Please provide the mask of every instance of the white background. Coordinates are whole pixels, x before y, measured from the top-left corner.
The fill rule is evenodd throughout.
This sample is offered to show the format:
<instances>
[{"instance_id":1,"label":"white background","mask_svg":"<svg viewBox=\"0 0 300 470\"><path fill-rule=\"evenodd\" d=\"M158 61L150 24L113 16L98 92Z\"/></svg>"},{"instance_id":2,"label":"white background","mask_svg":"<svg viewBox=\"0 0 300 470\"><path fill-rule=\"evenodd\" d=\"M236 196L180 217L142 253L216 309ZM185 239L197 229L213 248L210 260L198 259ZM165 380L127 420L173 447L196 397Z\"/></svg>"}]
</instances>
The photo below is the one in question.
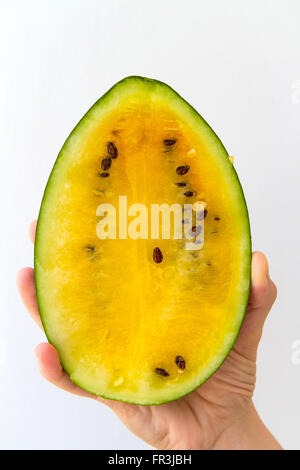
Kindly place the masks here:
<instances>
[{"instance_id":1,"label":"white background","mask_svg":"<svg viewBox=\"0 0 300 470\"><path fill-rule=\"evenodd\" d=\"M92 401L70 396L41 380L37 370L32 348L45 338L25 312L15 288L15 273L20 266L32 265L33 249L27 238L27 225L37 214L44 187L57 154L67 135L92 103L117 81L128 75L137 74L159 79L171 85L207 119L232 155L245 191L251 218L254 249L263 250L269 258L272 275L279 287L279 297L266 325L259 353L258 378L255 402L262 417L271 430L285 447L300 449L299 419L300 415L300 364L292 364L293 341L300 340L300 298L299 291L300 243L299 195L300 177L300 2L296 0L219 0L105 0L0 1L0 147L1 235L0 418L0 447L6 449L146 449L146 445L128 432L111 411Z\"/></svg>"}]
</instances>

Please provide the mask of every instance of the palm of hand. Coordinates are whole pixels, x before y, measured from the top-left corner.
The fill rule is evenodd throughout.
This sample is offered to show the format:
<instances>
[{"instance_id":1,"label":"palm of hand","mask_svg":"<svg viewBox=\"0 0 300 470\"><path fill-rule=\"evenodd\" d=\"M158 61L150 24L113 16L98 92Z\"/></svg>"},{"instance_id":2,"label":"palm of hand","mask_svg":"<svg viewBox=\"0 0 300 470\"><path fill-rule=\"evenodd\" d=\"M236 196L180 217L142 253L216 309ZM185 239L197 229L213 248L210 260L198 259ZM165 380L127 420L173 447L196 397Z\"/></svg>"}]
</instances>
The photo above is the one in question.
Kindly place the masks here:
<instances>
[{"instance_id":1,"label":"palm of hand","mask_svg":"<svg viewBox=\"0 0 300 470\"><path fill-rule=\"evenodd\" d=\"M109 406L113 409L130 430L155 447L165 449L211 449L222 444L223 438L227 439L226 432L233 426L238 424L248 414L251 404L251 399L255 385L255 362L242 356L237 350L233 349L221 368L204 384L192 393L176 401L157 406L145 407L114 402L110 402Z\"/></svg>"},{"instance_id":2,"label":"palm of hand","mask_svg":"<svg viewBox=\"0 0 300 470\"><path fill-rule=\"evenodd\" d=\"M209 449L226 447L226 442L232 440L231 430L239 427L251 409L253 392L255 387L256 353L265 319L276 297L276 287L270 279L268 273L268 267L265 257L260 253L254 253L252 263L252 287L246 317L234 347L224 363L210 379L194 392L176 401L156 406L141 406L101 399L81 389L72 382L62 368L56 350L49 343L43 343L36 348L41 374L52 383L61 388L75 394L91 398L104 403L111 408L131 431L153 446L162 449ZM31 315L38 325L42 327L37 306L33 270L29 268L25 268L18 273L18 285L23 302ZM35 227L34 222L30 230L30 238L34 241Z\"/></svg>"}]
</instances>

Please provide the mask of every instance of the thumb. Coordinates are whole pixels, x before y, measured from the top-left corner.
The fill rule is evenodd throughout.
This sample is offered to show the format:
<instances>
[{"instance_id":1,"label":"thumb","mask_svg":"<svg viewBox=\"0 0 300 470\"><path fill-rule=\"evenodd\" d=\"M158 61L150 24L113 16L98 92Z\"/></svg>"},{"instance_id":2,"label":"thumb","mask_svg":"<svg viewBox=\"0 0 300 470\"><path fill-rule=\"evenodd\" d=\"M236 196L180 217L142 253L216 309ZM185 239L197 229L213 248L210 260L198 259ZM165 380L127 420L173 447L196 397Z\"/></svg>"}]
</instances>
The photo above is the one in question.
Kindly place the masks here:
<instances>
[{"instance_id":1,"label":"thumb","mask_svg":"<svg viewBox=\"0 0 300 470\"><path fill-rule=\"evenodd\" d=\"M258 346L262 333L264 324L268 314L277 296L277 289L270 277L268 263L266 258L263 253L258 252L254 252L252 258L252 281L249 300L245 319L234 348L241 354L252 360L255 360Z\"/></svg>"}]
</instances>

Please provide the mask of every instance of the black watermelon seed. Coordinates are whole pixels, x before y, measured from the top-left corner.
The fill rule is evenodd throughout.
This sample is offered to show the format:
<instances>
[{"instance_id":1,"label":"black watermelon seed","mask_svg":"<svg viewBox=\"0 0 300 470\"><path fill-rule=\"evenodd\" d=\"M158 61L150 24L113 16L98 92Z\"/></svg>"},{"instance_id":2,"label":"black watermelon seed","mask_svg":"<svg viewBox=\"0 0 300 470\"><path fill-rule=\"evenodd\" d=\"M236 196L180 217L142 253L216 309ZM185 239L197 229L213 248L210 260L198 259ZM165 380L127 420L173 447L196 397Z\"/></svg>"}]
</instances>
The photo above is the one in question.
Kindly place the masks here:
<instances>
[{"instance_id":1,"label":"black watermelon seed","mask_svg":"<svg viewBox=\"0 0 300 470\"><path fill-rule=\"evenodd\" d=\"M109 177L110 174L108 172L105 172L97 174L99 175L99 176L104 178Z\"/></svg>"},{"instance_id":2,"label":"black watermelon seed","mask_svg":"<svg viewBox=\"0 0 300 470\"><path fill-rule=\"evenodd\" d=\"M104 158L101 163L101 168L105 171L110 169L111 165L111 159L109 156L108 158Z\"/></svg>"},{"instance_id":3,"label":"black watermelon seed","mask_svg":"<svg viewBox=\"0 0 300 470\"><path fill-rule=\"evenodd\" d=\"M184 182L179 182L175 183L176 186L181 187L185 187L186 185L186 183Z\"/></svg>"},{"instance_id":4,"label":"black watermelon seed","mask_svg":"<svg viewBox=\"0 0 300 470\"><path fill-rule=\"evenodd\" d=\"M199 214L199 219L197 220L201 220L205 219L206 216L208 212L207 209L203 209L205 210Z\"/></svg>"},{"instance_id":5,"label":"black watermelon seed","mask_svg":"<svg viewBox=\"0 0 300 470\"><path fill-rule=\"evenodd\" d=\"M86 252L91 253L95 253L96 248L95 247L95 246L90 245L86 245L84 248Z\"/></svg>"},{"instance_id":6,"label":"black watermelon seed","mask_svg":"<svg viewBox=\"0 0 300 470\"><path fill-rule=\"evenodd\" d=\"M217 221L221 220L220 217L217 216L213 219Z\"/></svg>"},{"instance_id":7,"label":"black watermelon seed","mask_svg":"<svg viewBox=\"0 0 300 470\"><path fill-rule=\"evenodd\" d=\"M108 142L107 145L107 149L108 153L112 159L113 159L117 158L118 154L118 150L114 143L112 142Z\"/></svg>"},{"instance_id":8,"label":"black watermelon seed","mask_svg":"<svg viewBox=\"0 0 300 470\"><path fill-rule=\"evenodd\" d=\"M164 145L168 146L172 146L176 143L176 139L165 139L164 141Z\"/></svg>"},{"instance_id":9,"label":"black watermelon seed","mask_svg":"<svg viewBox=\"0 0 300 470\"><path fill-rule=\"evenodd\" d=\"M155 249L154 247L153 254L153 259L155 263L161 263L163 259L163 256L161 251L157 246Z\"/></svg>"},{"instance_id":10,"label":"black watermelon seed","mask_svg":"<svg viewBox=\"0 0 300 470\"><path fill-rule=\"evenodd\" d=\"M176 356L175 362L179 369L184 370L186 366L186 365L185 361L183 357L178 355L179 356Z\"/></svg>"},{"instance_id":11,"label":"black watermelon seed","mask_svg":"<svg viewBox=\"0 0 300 470\"><path fill-rule=\"evenodd\" d=\"M180 166L176 168L176 173L179 175L184 175L189 171L190 167L189 165L183 165L185 166Z\"/></svg>"},{"instance_id":12,"label":"black watermelon seed","mask_svg":"<svg viewBox=\"0 0 300 470\"><path fill-rule=\"evenodd\" d=\"M184 194L186 197L190 197L194 196L194 192L192 191L188 191L184 192Z\"/></svg>"},{"instance_id":13,"label":"black watermelon seed","mask_svg":"<svg viewBox=\"0 0 300 470\"><path fill-rule=\"evenodd\" d=\"M201 233L202 229L201 225L199 226L193 226L191 230L191 235L197 236Z\"/></svg>"},{"instance_id":14,"label":"black watermelon seed","mask_svg":"<svg viewBox=\"0 0 300 470\"><path fill-rule=\"evenodd\" d=\"M170 375L169 374L165 369L161 368L155 368L155 371L158 375L166 377Z\"/></svg>"}]
</instances>

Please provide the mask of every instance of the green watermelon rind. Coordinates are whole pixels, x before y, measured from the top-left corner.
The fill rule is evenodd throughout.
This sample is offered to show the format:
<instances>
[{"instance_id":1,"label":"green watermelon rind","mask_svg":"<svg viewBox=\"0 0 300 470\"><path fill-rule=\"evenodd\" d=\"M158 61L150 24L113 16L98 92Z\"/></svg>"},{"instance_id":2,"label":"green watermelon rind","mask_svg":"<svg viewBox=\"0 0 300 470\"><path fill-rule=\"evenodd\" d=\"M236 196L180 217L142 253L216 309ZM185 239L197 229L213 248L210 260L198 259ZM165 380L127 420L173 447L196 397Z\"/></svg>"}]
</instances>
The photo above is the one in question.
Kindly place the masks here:
<instances>
[{"instance_id":1,"label":"green watermelon rind","mask_svg":"<svg viewBox=\"0 0 300 470\"><path fill-rule=\"evenodd\" d=\"M34 249L34 267L37 303L40 314L41 320L48 342L54 346L53 342L47 331L46 320L46 313L43 311L42 304L39 294L39 272L38 259L39 242L41 235L41 223L43 216L43 210L45 203L52 181L55 181L55 172L59 163L69 144L71 137L78 133L87 120L99 105L105 106L106 101L109 102L112 93L116 93L128 84L137 83L141 83L147 86L163 88L170 96L170 99L175 98L188 109L199 124L206 128L220 154L223 154L224 164L230 165L232 182L236 185L235 190L237 199L242 213L241 218L244 228L244 233L247 238L245 241L244 280L247 284L242 302L243 306L239 319L239 324L236 330L236 334L228 349L223 351L217 364L206 377L195 386L179 394L173 394L167 399L152 401L149 399L144 402L137 402L104 395L89 389L79 380L72 378L66 364L60 359L62 367L68 374L73 382L84 390L105 399L113 400L147 406L157 405L167 403L179 399L196 390L210 378L221 366L233 348L243 323L244 318L246 314L251 284L251 235L249 217L245 196L236 171L229 159L228 152L221 141L210 126L197 111L174 90L166 84L160 81L138 76L129 76L118 82L100 98L91 107L74 128L66 140L57 157L47 182L44 192L39 212Z\"/></svg>"}]
</instances>

